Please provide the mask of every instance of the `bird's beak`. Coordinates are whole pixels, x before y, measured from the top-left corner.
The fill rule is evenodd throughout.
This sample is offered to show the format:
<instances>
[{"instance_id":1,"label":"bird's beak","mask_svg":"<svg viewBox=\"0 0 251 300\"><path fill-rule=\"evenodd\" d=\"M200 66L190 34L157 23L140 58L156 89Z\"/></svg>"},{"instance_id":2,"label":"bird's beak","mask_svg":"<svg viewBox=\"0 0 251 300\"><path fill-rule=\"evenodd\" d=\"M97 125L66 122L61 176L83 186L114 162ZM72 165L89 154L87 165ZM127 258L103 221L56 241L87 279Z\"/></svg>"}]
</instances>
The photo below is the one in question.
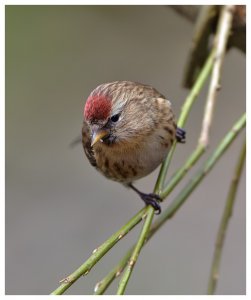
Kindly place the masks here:
<instances>
[{"instance_id":1,"label":"bird's beak","mask_svg":"<svg viewBox=\"0 0 251 300\"><path fill-rule=\"evenodd\" d=\"M92 146L98 142L100 140L105 137L109 135L109 131L104 129L99 129L101 130L94 131L91 139L91 146Z\"/></svg>"}]
</instances>

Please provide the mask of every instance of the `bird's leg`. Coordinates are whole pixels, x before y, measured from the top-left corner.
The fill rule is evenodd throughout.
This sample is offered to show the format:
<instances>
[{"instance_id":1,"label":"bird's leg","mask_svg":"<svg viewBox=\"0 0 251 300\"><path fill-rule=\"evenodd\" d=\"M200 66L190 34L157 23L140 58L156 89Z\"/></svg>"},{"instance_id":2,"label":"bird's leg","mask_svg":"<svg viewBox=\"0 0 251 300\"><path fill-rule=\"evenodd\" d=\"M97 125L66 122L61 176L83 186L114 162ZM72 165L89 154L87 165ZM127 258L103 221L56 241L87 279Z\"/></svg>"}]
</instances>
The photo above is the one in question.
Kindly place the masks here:
<instances>
[{"instance_id":1,"label":"bird's leg","mask_svg":"<svg viewBox=\"0 0 251 300\"><path fill-rule=\"evenodd\" d=\"M147 194L140 191L131 184L133 183L129 183L128 186L129 187L133 189L140 197L145 203L147 205L151 205L155 210L157 215L161 213L161 208L158 202L162 200L159 195L153 193Z\"/></svg>"},{"instance_id":2,"label":"bird's leg","mask_svg":"<svg viewBox=\"0 0 251 300\"><path fill-rule=\"evenodd\" d=\"M176 136L177 142L181 143L185 143L186 141L186 131L184 129L177 127L176 132Z\"/></svg>"}]
</instances>

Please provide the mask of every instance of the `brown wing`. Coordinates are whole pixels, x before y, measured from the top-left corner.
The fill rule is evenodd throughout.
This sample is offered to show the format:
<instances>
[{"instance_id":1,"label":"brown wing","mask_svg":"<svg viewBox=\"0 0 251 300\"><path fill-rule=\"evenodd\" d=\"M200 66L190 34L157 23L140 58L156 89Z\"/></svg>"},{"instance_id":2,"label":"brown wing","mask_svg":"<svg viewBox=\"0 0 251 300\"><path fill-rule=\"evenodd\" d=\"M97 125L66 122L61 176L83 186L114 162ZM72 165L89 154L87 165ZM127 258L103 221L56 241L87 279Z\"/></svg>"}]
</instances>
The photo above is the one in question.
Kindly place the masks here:
<instances>
[{"instance_id":1,"label":"brown wing","mask_svg":"<svg viewBox=\"0 0 251 300\"><path fill-rule=\"evenodd\" d=\"M90 131L88 126L86 122L84 120L82 130L82 142L85 153L92 166L96 167L97 166L95 157L94 156L93 150L91 146L91 142Z\"/></svg>"}]
</instances>

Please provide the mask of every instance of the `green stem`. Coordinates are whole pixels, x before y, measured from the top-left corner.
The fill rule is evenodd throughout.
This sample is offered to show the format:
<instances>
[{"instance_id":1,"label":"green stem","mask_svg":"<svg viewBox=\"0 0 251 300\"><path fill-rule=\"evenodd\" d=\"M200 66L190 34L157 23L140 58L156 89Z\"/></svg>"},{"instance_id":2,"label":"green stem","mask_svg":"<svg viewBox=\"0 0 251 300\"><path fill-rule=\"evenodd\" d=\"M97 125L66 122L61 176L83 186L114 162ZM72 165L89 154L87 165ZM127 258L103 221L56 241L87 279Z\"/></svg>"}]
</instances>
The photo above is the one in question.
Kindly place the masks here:
<instances>
[{"instance_id":1,"label":"green stem","mask_svg":"<svg viewBox=\"0 0 251 300\"><path fill-rule=\"evenodd\" d=\"M193 191L197 186L213 167L219 159L226 151L237 136L246 123L246 114L244 114L236 123L227 135L223 139L213 153L207 160L202 167L193 177L182 190L175 199L166 210L162 214L158 219L154 225L152 229L154 231L160 227L167 219L171 218L182 205L187 198Z\"/></svg>"},{"instance_id":2,"label":"green stem","mask_svg":"<svg viewBox=\"0 0 251 300\"><path fill-rule=\"evenodd\" d=\"M79 278L84 275L87 275L91 269L107 252L133 228L140 222L145 211L145 208L143 208L132 218L123 226L99 247L93 251L93 253L80 267L67 277L60 281L61 285L51 293L55 295L59 295L63 293Z\"/></svg>"},{"instance_id":3,"label":"green stem","mask_svg":"<svg viewBox=\"0 0 251 300\"><path fill-rule=\"evenodd\" d=\"M118 264L105 276L102 280L95 285L94 291L94 295L99 295L103 294L115 278L119 276L123 271L129 259L130 258L134 247L132 247Z\"/></svg>"},{"instance_id":4,"label":"green stem","mask_svg":"<svg viewBox=\"0 0 251 300\"><path fill-rule=\"evenodd\" d=\"M199 144L197 147L190 156L185 163L171 178L164 189L163 190L161 194L164 200L173 190L186 174L191 168L199 159L205 151L205 147L204 146Z\"/></svg>"},{"instance_id":5,"label":"green stem","mask_svg":"<svg viewBox=\"0 0 251 300\"><path fill-rule=\"evenodd\" d=\"M210 66L213 66L212 70L212 74L210 84L207 101L203 118L202 128L200 136L199 143L197 147L190 157L186 164L176 173L176 176L172 177L172 180L168 186L168 189L164 191L165 197L170 193L177 184L184 176L189 168L198 160L205 151L207 146L209 142L209 129L210 129L213 116L214 107L215 105L217 92L219 89L219 85L222 66L229 33L231 27L232 17L232 12L233 6L224 6L221 15L220 19L218 23L217 34L215 39L215 43L211 54L208 60L208 67L211 72ZM185 104L178 122L178 127L183 127L186 121L188 115L187 110L189 111L194 100L194 96L185 103ZM165 166L164 171L162 175L163 179L160 183L162 188L167 169L170 162L171 161L167 161ZM198 90L196 84L193 88L195 94L197 90ZM202 76L203 80L206 79Z\"/></svg>"},{"instance_id":6,"label":"green stem","mask_svg":"<svg viewBox=\"0 0 251 300\"><path fill-rule=\"evenodd\" d=\"M154 209L152 206L148 206L147 211L147 215L139 238L134 248L131 256L125 269L122 277L118 287L117 294L120 295L124 294L124 292L130 277L135 264L142 248L146 240L152 221L154 214Z\"/></svg>"},{"instance_id":7,"label":"green stem","mask_svg":"<svg viewBox=\"0 0 251 300\"><path fill-rule=\"evenodd\" d=\"M214 253L209 280L208 287L208 294L213 295L215 291L219 275L219 269L222 253L224 242L229 221L230 221L238 187L245 160L246 154L246 141L245 141L239 155L234 173L228 194L224 210L219 228L216 241Z\"/></svg>"},{"instance_id":8,"label":"green stem","mask_svg":"<svg viewBox=\"0 0 251 300\"><path fill-rule=\"evenodd\" d=\"M182 108L181 115L178 122L178 126L183 127L186 121L192 106L196 99L198 94L211 70L213 65L213 61L214 53L212 52L208 59L197 80L194 86L186 100ZM130 261L134 261L134 265L137 259L139 253L143 245L141 241L146 239L150 225L145 223L142 230L139 240L137 244L126 269L120 282L117 294L123 294L133 269L133 267L130 267ZM162 165L159 174L155 187L154 192L161 195L163 194L162 199L164 199L164 194L161 191L163 186L167 171L169 166L176 147L176 142L175 142L169 153L167 158ZM172 183L172 189L169 190L171 191L184 176L188 169L188 167L185 163L185 168L176 174L175 179ZM198 148L199 152L196 150L189 161L191 168L191 162L195 163L204 152L204 148L199 146ZM151 207L148 208L147 217L152 221L154 214L154 209Z\"/></svg>"},{"instance_id":9,"label":"green stem","mask_svg":"<svg viewBox=\"0 0 251 300\"><path fill-rule=\"evenodd\" d=\"M196 81L188 96L181 109L181 112L177 125L182 128L185 124L187 120L188 116L189 113L197 97L211 72L214 60L214 50L213 50L207 59L204 66L200 72Z\"/></svg>"},{"instance_id":10,"label":"green stem","mask_svg":"<svg viewBox=\"0 0 251 300\"><path fill-rule=\"evenodd\" d=\"M107 252L118 240L118 237L124 235L125 229L127 230L125 234L141 221L142 218L145 214L147 208L144 208L139 212L124 226L116 233L109 238L104 244L102 244L94 254L90 256L86 262L70 275L61 281L61 285L57 289L52 292L52 294L61 294L65 292L75 281L83 275L89 272L89 271ZM206 79L209 75L211 71L213 63L213 52L208 58L204 66L199 75L193 88L190 92L182 108L181 112L181 116L179 120L178 125L182 127L184 124L190 111L192 106L196 99L198 94L202 88L205 83ZM159 192L162 190L159 187L163 185L167 170L170 163L171 158L174 151L174 147L170 151L168 156L166 160L162 165L157 181L155 192Z\"/></svg>"},{"instance_id":11,"label":"green stem","mask_svg":"<svg viewBox=\"0 0 251 300\"><path fill-rule=\"evenodd\" d=\"M144 208L124 226L119 231L113 235L92 254L87 261L69 276L61 281L61 285L51 294L62 294L66 290L81 276L88 273L93 266L103 257L108 250L116 244L119 239L130 231L135 225L139 223L146 210L147 212L147 218L148 222L145 222L141 234L130 261L136 261L137 258L147 234L150 227L151 222L154 215L154 211L152 207ZM183 127L187 119L188 115L195 100L206 79L210 73L212 68L214 55L212 51L194 86L186 100L182 108L181 115L178 122L178 126ZM161 191L171 159L175 149L176 144L175 142L166 160L162 165L155 188L155 192L162 194ZM123 292L129 279L132 269L128 267L123 278L121 286L118 292ZM178 173L174 179L173 184L168 186L173 188L186 173L186 168L183 168L182 172ZM199 155L195 157L198 159ZM171 189L167 192L170 193ZM165 193L161 196L164 197Z\"/></svg>"},{"instance_id":12,"label":"green stem","mask_svg":"<svg viewBox=\"0 0 251 300\"><path fill-rule=\"evenodd\" d=\"M190 111L199 93L204 85L206 81L206 80L210 74L212 69L214 58L214 51L212 51L212 52L209 56L204 66L200 72L194 85L187 97L181 109L181 113L178 121L177 126L182 128L185 124L187 120ZM156 193L160 193L162 189L166 176L169 167L174 151L176 147L176 141L175 141L169 153L167 158L163 163L160 170L159 175L156 182L155 189L154 189Z\"/></svg>"},{"instance_id":13,"label":"green stem","mask_svg":"<svg viewBox=\"0 0 251 300\"><path fill-rule=\"evenodd\" d=\"M127 267L124 272L118 288L117 294L124 294L124 292L135 264L144 242L149 232L150 226L154 215L154 211L153 207L149 206L148 208L146 221L147 219L150 222L145 222L141 233L138 241L135 247ZM178 122L178 126L183 127L186 121L193 104L195 101L199 92L206 80L213 66L213 62L214 52L212 51L211 55L210 55L195 84L189 95L186 100L182 109L181 115ZM176 145L176 141L175 141L166 159L162 165L155 185L154 192L162 195L162 189L168 169L174 153ZM186 173L184 168L184 172L178 174L176 178L182 178ZM173 183L173 187L179 182L178 180L177 183ZM201 156L197 156L197 160L198 158ZM205 151L203 150L201 154Z\"/></svg>"},{"instance_id":14,"label":"green stem","mask_svg":"<svg viewBox=\"0 0 251 300\"><path fill-rule=\"evenodd\" d=\"M163 190L162 195L163 199L167 197L190 169L201 156L205 151L205 149L202 145L198 145L198 146L186 162L183 167L182 167L172 176L165 189ZM129 259L131 252L132 254L132 249L131 249L113 270L103 279L98 283L96 284L95 289L95 293L93 294L103 294L113 280L117 277L116 274L120 274L123 270L125 266L125 265Z\"/></svg>"},{"instance_id":15,"label":"green stem","mask_svg":"<svg viewBox=\"0 0 251 300\"><path fill-rule=\"evenodd\" d=\"M216 95L218 90L220 77L224 56L226 46L231 25L232 15L231 6L225 6L222 11L221 17L219 21L218 27L217 34L215 41L214 49L208 59L208 69L207 71L211 70L210 67L213 66L211 79L206 106L203 118L203 122L199 142L197 147L183 167L172 177L167 187L163 193L165 198L169 194L182 178L184 177L188 170L190 168L194 165L205 151L208 144L209 138L209 128L210 128L213 116L213 110L215 105L216 99ZM194 97L191 97L185 104L178 122L178 127L183 127L186 121L187 117L187 110L189 110L194 100ZM198 90L196 84L195 84L193 88L194 91L192 95ZM167 169L169 162L169 160L166 164L165 169ZM164 179L159 184L164 183ZM162 175L163 179L166 173ZM205 79L203 76L202 78L204 81Z\"/></svg>"},{"instance_id":16,"label":"green stem","mask_svg":"<svg viewBox=\"0 0 251 300\"><path fill-rule=\"evenodd\" d=\"M176 146L177 142L175 140L169 152L167 157L162 164L161 167L158 178L157 179L154 190L156 192L154 193L160 194L162 190L163 185L165 180L168 169L174 153Z\"/></svg>"},{"instance_id":17,"label":"green stem","mask_svg":"<svg viewBox=\"0 0 251 300\"><path fill-rule=\"evenodd\" d=\"M174 215L184 203L192 192L198 185L217 162L221 156L222 156L232 143L246 124L246 114L244 114L235 124L233 127L222 140L211 156L206 161L203 166L187 184L177 196L169 206L160 216L151 227L146 242L150 239L161 226L168 220L174 216ZM106 282L111 283L114 279L118 269L122 271L124 268L134 248L133 246L127 253L119 263L109 274L111 280L107 280L107 276L103 278L101 282L103 283L102 288L102 292L109 286L106 286ZM164 195L166 188L161 196L166 196Z\"/></svg>"}]
</instances>

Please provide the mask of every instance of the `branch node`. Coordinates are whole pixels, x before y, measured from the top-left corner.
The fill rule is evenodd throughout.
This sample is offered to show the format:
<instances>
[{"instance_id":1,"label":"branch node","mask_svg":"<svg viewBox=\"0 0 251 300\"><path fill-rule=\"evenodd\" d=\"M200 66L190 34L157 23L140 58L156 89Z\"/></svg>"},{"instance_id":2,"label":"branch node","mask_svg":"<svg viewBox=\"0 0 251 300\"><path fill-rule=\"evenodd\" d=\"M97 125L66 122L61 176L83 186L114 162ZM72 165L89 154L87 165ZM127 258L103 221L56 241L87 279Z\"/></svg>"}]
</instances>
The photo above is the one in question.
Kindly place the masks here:
<instances>
[{"instance_id":1,"label":"branch node","mask_svg":"<svg viewBox=\"0 0 251 300\"><path fill-rule=\"evenodd\" d=\"M218 280L219 278L219 274L217 273L216 272L213 276L214 281L215 280Z\"/></svg>"},{"instance_id":2,"label":"branch node","mask_svg":"<svg viewBox=\"0 0 251 300\"><path fill-rule=\"evenodd\" d=\"M102 283L101 281L97 283L94 288L94 293L96 293Z\"/></svg>"},{"instance_id":3,"label":"branch node","mask_svg":"<svg viewBox=\"0 0 251 300\"><path fill-rule=\"evenodd\" d=\"M219 82L216 86L216 91L220 91L222 87L220 83Z\"/></svg>"},{"instance_id":4,"label":"branch node","mask_svg":"<svg viewBox=\"0 0 251 300\"><path fill-rule=\"evenodd\" d=\"M143 220L147 217L147 213L146 213L142 215L142 220Z\"/></svg>"},{"instance_id":5,"label":"branch node","mask_svg":"<svg viewBox=\"0 0 251 300\"><path fill-rule=\"evenodd\" d=\"M124 235L124 234L121 233L118 237L118 240L122 239Z\"/></svg>"},{"instance_id":6,"label":"branch node","mask_svg":"<svg viewBox=\"0 0 251 300\"><path fill-rule=\"evenodd\" d=\"M116 272L115 276L116 278L120 276L123 270L124 269L120 269Z\"/></svg>"},{"instance_id":7,"label":"branch node","mask_svg":"<svg viewBox=\"0 0 251 300\"><path fill-rule=\"evenodd\" d=\"M93 254L97 252L98 248L95 248L92 253Z\"/></svg>"},{"instance_id":8,"label":"branch node","mask_svg":"<svg viewBox=\"0 0 251 300\"><path fill-rule=\"evenodd\" d=\"M132 259L131 259L128 264L130 268L131 267L132 268L136 262L136 260Z\"/></svg>"},{"instance_id":9,"label":"branch node","mask_svg":"<svg viewBox=\"0 0 251 300\"><path fill-rule=\"evenodd\" d=\"M204 134L205 135L202 135L199 141L199 143L204 150L205 152L209 147L209 139L208 135Z\"/></svg>"},{"instance_id":10,"label":"branch node","mask_svg":"<svg viewBox=\"0 0 251 300\"><path fill-rule=\"evenodd\" d=\"M62 279L58 282L61 283L67 283L65 284L70 283L72 282L72 281L70 277L67 277Z\"/></svg>"}]
</instances>

